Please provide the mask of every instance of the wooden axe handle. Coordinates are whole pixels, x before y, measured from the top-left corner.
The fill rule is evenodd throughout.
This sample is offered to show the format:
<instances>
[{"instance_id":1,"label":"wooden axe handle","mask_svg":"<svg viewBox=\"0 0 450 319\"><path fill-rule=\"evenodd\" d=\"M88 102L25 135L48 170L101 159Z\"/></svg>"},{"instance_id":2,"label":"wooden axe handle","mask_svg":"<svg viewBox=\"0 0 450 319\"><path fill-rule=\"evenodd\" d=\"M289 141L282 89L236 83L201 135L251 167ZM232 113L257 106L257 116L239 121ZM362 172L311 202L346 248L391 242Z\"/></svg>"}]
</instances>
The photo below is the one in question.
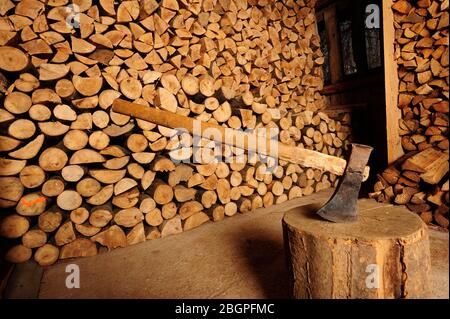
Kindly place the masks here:
<instances>
[{"instance_id":1,"label":"wooden axe handle","mask_svg":"<svg viewBox=\"0 0 450 319\"><path fill-rule=\"evenodd\" d=\"M261 153L265 155L270 155L270 145L277 144L278 150L278 158L286 161L308 167L319 169L333 173L337 175L343 175L346 165L346 160L341 158L302 148L285 144L266 137L262 139L265 145L261 146L261 136L256 144L248 142L255 138L255 135L214 124L202 122L189 117L158 109L130 102L120 99L116 99L113 103L112 110L118 113L128 115L160 125L175 129L183 128L192 134L197 134L201 132L202 136L205 131L209 129L213 129L220 132L220 136L206 134L206 138L237 147Z\"/></svg>"}]
</instances>

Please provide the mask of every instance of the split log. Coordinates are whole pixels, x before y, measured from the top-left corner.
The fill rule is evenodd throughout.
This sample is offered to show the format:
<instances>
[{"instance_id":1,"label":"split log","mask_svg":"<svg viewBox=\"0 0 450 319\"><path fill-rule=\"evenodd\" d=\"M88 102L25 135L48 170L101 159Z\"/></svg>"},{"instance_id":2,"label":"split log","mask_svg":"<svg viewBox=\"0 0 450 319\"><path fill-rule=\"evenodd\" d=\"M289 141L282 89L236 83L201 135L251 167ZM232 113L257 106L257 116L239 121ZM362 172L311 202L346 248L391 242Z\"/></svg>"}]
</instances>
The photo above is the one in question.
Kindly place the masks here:
<instances>
[{"instance_id":1,"label":"split log","mask_svg":"<svg viewBox=\"0 0 450 319\"><path fill-rule=\"evenodd\" d=\"M122 229L118 225L114 225L90 238L91 240L97 242L102 245L107 247L109 251L110 250L120 247L126 247L127 243L126 235Z\"/></svg>"},{"instance_id":2,"label":"split log","mask_svg":"<svg viewBox=\"0 0 450 319\"><path fill-rule=\"evenodd\" d=\"M154 199L157 204L163 205L168 203L173 200L174 193L172 187L171 187L160 180L158 180L153 182L152 186L149 188L148 192L150 196Z\"/></svg>"},{"instance_id":3,"label":"split log","mask_svg":"<svg viewBox=\"0 0 450 319\"><path fill-rule=\"evenodd\" d=\"M27 119L16 119L8 128L8 134L12 137L21 140L27 139L32 137L36 131L36 125L31 121Z\"/></svg>"},{"instance_id":4,"label":"split log","mask_svg":"<svg viewBox=\"0 0 450 319\"><path fill-rule=\"evenodd\" d=\"M146 214L148 213L155 208L156 208L156 204L154 200L150 196L146 195L143 195L141 199L140 205L139 208L142 213Z\"/></svg>"},{"instance_id":5,"label":"split log","mask_svg":"<svg viewBox=\"0 0 450 319\"><path fill-rule=\"evenodd\" d=\"M186 219L183 225L183 230L186 231L194 228L199 226L204 223L210 220L208 216L208 215L203 212L198 212L194 214Z\"/></svg>"},{"instance_id":6,"label":"split log","mask_svg":"<svg viewBox=\"0 0 450 319\"><path fill-rule=\"evenodd\" d=\"M57 246L61 246L71 242L75 240L76 239L76 235L74 229L73 230L73 225L71 221L66 221L68 222L63 223L58 229L55 235L55 243Z\"/></svg>"},{"instance_id":7,"label":"split log","mask_svg":"<svg viewBox=\"0 0 450 319\"><path fill-rule=\"evenodd\" d=\"M43 246L38 248L34 255L34 258L37 263L42 266L48 266L53 264L58 260L59 256L59 248L51 244L46 244Z\"/></svg>"},{"instance_id":8,"label":"split log","mask_svg":"<svg viewBox=\"0 0 450 319\"><path fill-rule=\"evenodd\" d=\"M73 258L80 257L88 257L97 255L98 252L96 244L90 240L85 238L78 238L73 241L63 246L60 250L59 259Z\"/></svg>"},{"instance_id":9,"label":"split log","mask_svg":"<svg viewBox=\"0 0 450 319\"><path fill-rule=\"evenodd\" d=\"M70 216L70 220L75 224L82 224L86 221L88 220L90 212L84 207L80 207L71 211Z\"/></svg>"},{"instance_id":10,"label":"split log","mask_svg":"<svg viewBox=\"0 0 450 319\"><path fill-rule=\"evenodd\" d=\"M76 209L81 206L82 202L82 198L80 194L77 192L73 190L65 190L60 194L59 194L56 201L58 206L59 207L64 210L68 210L70 211Z\"/></svg>"},{"instance_id":11,"label":"split log","mask_svg":"<svg viewBox=\"0 0 450 319\"><path fill-rule=\"evenodd\" d=\"M118 207L123 209L130 208L134 206L138 203L140 194L138 189L139 188L135 187L125 192L118 195L113 196L112 203L114 205Z\"/></svg>"},{"instance_id":12,"label":"split log","mask_svg":"<svg viewBox=\"0 0 450 319\"><path fill-rule=\"evenodd\" d=\"M128 178L121 178L114 186L114 193L115 195L119 195L124 193L137 186L137 182L135 180Z\"/></svg>"},{"instance_id":13,"label":"split log","mask_svg":"<svg viewBox=\"0 0 450 319\"><path fill-rule=\"evenodd\" d=\"M101 231L102 228L93 226L88 223L83 223L85 224L75 224L75 229L82 235L87 237L91 237L97 234Z\"/></svg>"},{"instance_id":14,"label":"split log","mask_svg":"<svg viewBox=\"0 0 450 319\"><path fill-rule=\"evenodd\" d=\"M144 216L140 211L138 208L127 208L129 209L124 209L118 212L114 215L114 221L117 225L125 227L133 227L143 220L144 220Z\"/></svg>"},{"instance_id":15,"label":"split log","mask_svg":"<svg viewBox=\"0 0 450 319\"><path fill-rule=\"evenodd\" d=\"M150 227L146 232L145 240L151 240L156 239L161 237L161 233L157 227Z\"/></svg>"},{"instance_id":16,"label":"split log","mask_svg":"<svg viewBox=\"0 0 450 319\"><path fill-rule=\"evenodd\" d=\"M203 206L200 202L196 201L189 201L182 204L179 209L179 214L181 218L183 220L193 215L194 214L203 210Z\"/></svg>"},{"instance_id":17,"label":"split log","mask_svg":"<svg viewBox=\"0 0 450 319\"><path fill-rule=\"evenodd\" d=\"M11 263L22 263L28 261L32 256L32 249L23 245L19 244L10 248L6 253L4 259L5 257L5 260Z\"/></svg>"},{"instance_id":18,"label":"split log","mask_svg":"<svg viewBox=\"0 0 450 319\"><path fill-rule=\"evenodd\" d=\"M181 185L178 185L174 187L174 196L177 201L181 203L194 199L197 191L195 189L187 188Z\"/></svg>"},{"instance_id":19,"label":"split log","mask_svg":"<svg viewBox=\"0 0 450 319\"><path fill-rule=\"evenodd\" d=\"M123 179L126 173L126 169L120 170L98 169L94 169L89 171L89 175L96 179L98 181L105 184L114 184L118 182L122 179Z\"/></svg>"},{"instance_id":20,"label":"split log","mask_svg":"<svg viewBox=\"0 0 450 319\"><path fill-rule=\"evenodd\" d=\"M161 210L159 208L155 208L145 215L145 220L148 225L153 226L158 226L162 224L164 220L162 216Z\"/></svg>"},{"instance_id":21,"label":"split log","mask_svg":"<svg viewBox=\"0 0 450 319\"><path fill-rule=\"evenodd\" d=\"M238 210L237 204L234 202L230 202L226 204L225 203L224 210L224 214L227 216L232 216L236 214Z\"/></svg>"},{"instance_id":22,"label":"split log","mask_svg":"<svg viewBox=\"0 0 450 319\"><path fill-rule=\"evenodd\" d=\"M48 180L42 185L42 189L41 190L43 195L50 197L54 197L59 195L64 190L65 186L64 180L62 178L58 177L53 177Z\"/></svg>"},{"instance_id":23,"label":"split log","mask_svg":"<svg viewBox=\"0 0 450 319\"><path fill-rule=\"evenodd\" d=\"M175 202L170 202L170 203L163 205L161 210L161 214L164 219L169 219L175 216L177 212L177 206Z\"/></svg>"},{"instance_id":24,"label":"split log","mask_svg":"<svg viewBox=\"0 0 450 319\"><path fill-rule=\"evenodd\" d=\"M22 51L16 48L8 46L0 46L0 69L10 72L16 72L23 71L29 64L29 60L27 55Z\"/></svg>"},{"instance_id":25,"label":"split log","mask_svg":"<svg viewBox=\"0 0 450 319\"><path fill-rule=\"evenodd\" d=\"M39 166L45 171L53 172L54 171L59 171L63 169L66 164L68 160L67 154L59 148L54 147L50 147L42 152L39 158Z\"/></svg>"},{"instance_id":26,"label":"split log","mask_svg":"<svg viewBox=\"0 0 450 319\"><path fill-rule=\"evenodd\" d=\"M63 216L60 210L55 208L52 208L39 215L38 222L38 227L45 232L48 233L54 232L61 224L63 217Z\"/></svg>"},{"instance_id":27,"label":"split log","mask_svg":"<svg viewBox=\"0 0 450 319\"><path fill-rule=\"evenodd\" d=\"M38 153L40 151L44 141L44 136L45 135L41 134L27 144L20 148L8 154L11 157L18 159L25 159L25 160L34 158Z\"/></svg>"},{"instance_id":28,"label":"split log","mask_svg":"<svg viewBox=\"0 0 450 319\"><path fill-rule=\"evenodd\" d=\"M22 237L22 242L23 246L24 246L31 249L41 247L47 243L47 238L48 240L47 234L43 231L39 229L34 229L27 231Z\"/></svg>"},{"instance_id":29,"label":"split log","mask_svg":"<svg viewBox=\"0 0 450 319\"><path fill-rule=\"evenodd\" d=\"M3 176L10 176L19 174L25 167L26 165L26 161L24 160L14 160L2 158L0 158L0 175Z\"/></svg>"},{"instance_id":30,"label":"split log","mask_svg":"<svg viewBox=\"0 0 450 319\"><path fill-rule=\"evenodd\" d=\"M23 196L18 203L16 207L16 212L23 216L35 216L39 215L43 213L46 207L47 202L47 198L43 196L39 193L30 193Z\"/></svg>"},{"instance_id":31,"label":"split log","mask_svg":"<svg viewBox=\"0 0 450 319\"><path fill-rule=\"evenodd\" d=\"M96 179L88 177L82 179L78 182L76 186L76 190L81 196L85 197L89 197L93 196L99 192L101 188L101 185Z\"/></svg>"},{"instance_id":32,"label":"split log","mask_svg":"<svg viewBox=\"0 0 450 319\"><path fill-rule=\"evenodd\" d=\"M18 147L21 143L19 140L6 136L0 136L0 151L4 152L11 151Z\"/></svg>"},{"instance_id":33,"label":"split log","mask_svg":"<svg viewBox=\"0 0 450 319\"><path fill-rule=\"evenodd\" d=\"M30 225L29 220L25 217L16 214L12 214L5 217L0 221L0 236L7 238L18 238L24 235L28 230Z\"/></svg>"},{"instance_id":34,"label":"split log","mask_svg":"<svg viewBox=\"0 0 450 319\"><path fill-rule=\"evenodd\" d=\"M113 218L113 215L111 211L111 208L105 205L106 206L100 206L93 208L89 217L89 224L95 227L103 227L107 225Z\"/></svg>"},{"instance_id":35,"label":"split log","mask_svg":"<svg viewBox=\"0 0 450 319\"><path fill-rule=\"evenodd\" d=\"M178 215L168 220L165 220L160 227L161 231L161 238L167 237L168 236L177 234L183 232L182 223L181 224L181 219Z\"/></svg>"},{"instance_id":36,"label":"split log","mask_svg":"<svg viewBox=\"0 0 450 319\"><path fill-rule=\"evenodd\" d=\"M127 244L128 246L136 244L142 242L146 240L144 225L142 222L140 222L129 231L127 235Z\"/></svg>"}]
</instances>

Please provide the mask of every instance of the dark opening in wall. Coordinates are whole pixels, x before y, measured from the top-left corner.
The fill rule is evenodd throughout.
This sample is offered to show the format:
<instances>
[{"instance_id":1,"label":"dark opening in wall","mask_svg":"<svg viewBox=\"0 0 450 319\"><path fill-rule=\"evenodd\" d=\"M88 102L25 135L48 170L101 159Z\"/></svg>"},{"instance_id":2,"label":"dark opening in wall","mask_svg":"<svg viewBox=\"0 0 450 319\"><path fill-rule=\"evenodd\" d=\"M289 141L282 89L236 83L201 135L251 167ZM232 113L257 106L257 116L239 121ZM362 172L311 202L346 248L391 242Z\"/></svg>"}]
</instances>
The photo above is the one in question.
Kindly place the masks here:
<instances>
[{"instance_id":1,"label":"dark opening in wall","mask_svg":"<svg viewBox=\"0 0 450 319\"><path fill-rule=\"evenodd\" d=\"M321 48L325 58L323 68L325 84L322 93L327 98L327 107L331 110L338 110L350 116L352 141L373 146L375 150L371 156L371 167L383 167L385 163L386 134L385 129L385 103L383 57L382 0L319 0L316 8L317 26L321 42Z\"/></svg>"},{"instance_id":2,"label":"dark opening in wall","mask_svg":"<svg viewBox=\"0 0 450 319\"><path fill-rule=\"evenodd\" d=\"M339 29L341 42L341 46L343 61L343 66L344 74L347 75L358 73L358 69L354 57L353 43L352 32L352 21L347 17L341 17L342 21L339 21Z\"/></svg>"},{"instance_id":3,"label":"dark opening in wall","mask_svg":"<svg viewBox=\"0 0 450 319\"><path fill-rule=\"evenodd\" d=\"M342 75L341 80L353 78L359 74L382 72L382 46L381 17L381 1L377 0L365 0L356 2L355 1L332 1L324 6L318 8L317 14L319 35L321 40L321 48L325 58L325 62L323 66L325 84L332 84L331 77L332 69L340 68ZM330 45L330 34L327 34L326 20L324 12L334 5L336 12L336 37L341 57L339 66L329 64L336 59L330 58L330 54L336 54L331 52Z\"/></svg>"},{"instance_id":4,"label":"dark opening in wall","mask_svg":"<svg viewBox=\"0 0 450 319\"><path fill-rule=\"evenodd\" d=\"M323 54L324 58L324 63L322 66L324 77L324 82L325 84L329 84L331 80L330 68L329 61L329 54L327 38L326 30L324 21L323 20L319 22L318 23L318 29L321 42L321 50Z\"/></svg>"}]
</instances>

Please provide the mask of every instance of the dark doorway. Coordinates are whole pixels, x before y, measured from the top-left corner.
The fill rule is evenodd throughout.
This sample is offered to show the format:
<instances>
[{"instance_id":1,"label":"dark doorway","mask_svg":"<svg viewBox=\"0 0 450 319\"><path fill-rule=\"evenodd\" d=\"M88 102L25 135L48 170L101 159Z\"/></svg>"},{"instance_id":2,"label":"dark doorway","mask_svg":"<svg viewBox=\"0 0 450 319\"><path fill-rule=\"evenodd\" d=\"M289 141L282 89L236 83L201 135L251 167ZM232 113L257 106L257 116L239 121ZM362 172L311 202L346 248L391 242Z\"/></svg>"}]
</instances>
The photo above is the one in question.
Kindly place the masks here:
<instances>
[{"instance_id":1,"label":"dark doorway","mask_svg":"<svg viewBox=\"0 0 450 319\"><path fill-rule=\"evenodd\" d=\"M374 148L369 165L373 168L386 166L386 141L385 96L383 57L382 0L320 0L316 7L317 25L321 41L322 50L325 56L324 71L325 84L321 94L327 96L328 103L327 111L334 113L351 113L352 141L373 146Z\"/></svg>"}]
</instances>

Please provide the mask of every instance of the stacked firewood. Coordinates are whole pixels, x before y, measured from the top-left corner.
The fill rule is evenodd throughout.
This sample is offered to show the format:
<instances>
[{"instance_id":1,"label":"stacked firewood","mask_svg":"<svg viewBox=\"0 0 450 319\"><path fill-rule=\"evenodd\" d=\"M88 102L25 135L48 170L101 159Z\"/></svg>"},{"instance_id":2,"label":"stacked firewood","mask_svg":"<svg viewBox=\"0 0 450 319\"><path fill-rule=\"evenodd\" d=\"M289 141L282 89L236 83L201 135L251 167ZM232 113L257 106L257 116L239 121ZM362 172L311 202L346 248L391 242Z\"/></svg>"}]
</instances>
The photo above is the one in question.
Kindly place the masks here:
<instances>
[{"instance_id":1,"label":"stacked firewood","mask_svg":"<svg viewBox=\"0 0 450 319\"><path fill-rule=\"evenodd\" d=\"M221 145L223 161L211 161L214 144L203 138L197 146L190 135L113 112L110 105L118 97L236 129L279 129L279 141L338 156L342 155L348 144L349 127L319 111L325 103L321 95L323 58L315 28L314 1L228 0L184 0L102 1L76 0L68 11L68 0L5 2L0 6L0 60L2 101L0 111L0 205L4 211L0 225L0 236L16 241L5 257L12 262L23 262L33 257L40 265L50 265L58 259L97 255L99 245L112 249L189 230L210 220L217 221L237 213L245 213L334 186L337 180L335 175L279 161L269 174L265 170L269 164L241 149Z\"/></svg>"},{"instance_id":2,"label":"stacked firewood","mask_svg":"<svg viewBox=\"0 0 450 319\"><path fill-rule=\"evenodd\" d=\"M375 198L380 202L391 202L400 205L405 205L410 210L419 214L426 223L433 222L445 228L448 228L449 183L448 174L449 167L448 158L448 153L445 153L433 147L419 152L411 152L406 155L384 170L381 174L377 175L378 179L374 187L374 192L370 194L370 197Z\"/></svg>"},{"instance_id":3,"label":"stacked firewood","mask_svg":"<svg viewBox=\"0 0 450 319\"><path fill-rule=\"evenodd\" d=\"M402 112L402 118L399 122L399 133L402 137L402 144L406 156L380 174L372 196L381 201L390 201L404 205L413 211L419 213L426 222L433 222L448 229L448 155L449 143L448 139L449 121L449 68L448 29L449 23L448 0L441 1L421 0L416 2L400 0L393 4L396 33L396 41L395 45L399 79L399 93L398 106Z\"/></svg>"}]
</instances>

